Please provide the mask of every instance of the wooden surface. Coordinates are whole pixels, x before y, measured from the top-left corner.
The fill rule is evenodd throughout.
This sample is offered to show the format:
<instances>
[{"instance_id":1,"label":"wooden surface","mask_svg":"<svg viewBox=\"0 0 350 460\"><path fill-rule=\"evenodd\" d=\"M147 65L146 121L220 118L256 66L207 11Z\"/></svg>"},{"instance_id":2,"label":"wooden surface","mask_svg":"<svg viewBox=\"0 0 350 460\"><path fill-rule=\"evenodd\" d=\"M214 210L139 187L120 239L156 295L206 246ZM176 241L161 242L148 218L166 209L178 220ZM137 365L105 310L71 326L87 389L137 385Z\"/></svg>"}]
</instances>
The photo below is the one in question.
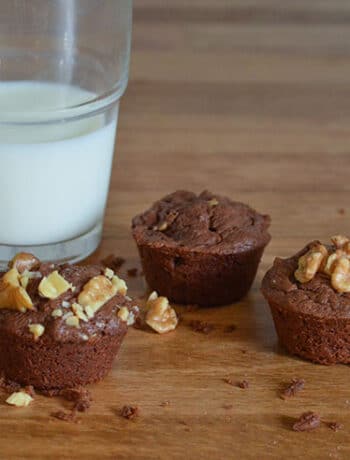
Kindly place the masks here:
<instances>
[{"instance_id":1,"label":"wooden surface","mask_svg":"<svg viewBox=\"0 0 350 460\"><path fill-rule=\"evenodd\" d=\"M207 335L196 333L183 323L175 332L165 336L134 330L128 334L112 373L103 383L93 386L94 404L77 425L51 419L49 413L65 405L61 400L38 397L28 409L14 409L1 403L0 459L279 459L292 458L323 459L350 459L350 396L349 371L346 366L322 367L285 355L278 345L269 312L259 290L261 278L275 256L291 254L312 238L326 238L337 232L350 233L349 179L350 113L350 3L344 0L301 1L297 0L136 0L131 81L122 105L116 157L103 244L95 258L114 252L127 258L127 267L138 266L138 258L129 230L131 217L161 195L179 188L201 190L206 188L249 203L260 211L271 213L273 239L266 252L253 288L248 297L237 305L185 313L183 318L203 319L216 325L215 331ZM315 410L326 420L342 422L344 429L335 433L325 426L314 432L296 433L291 430L292 420L307 410ZM294 377L302 377L306 380L305 390L294 399L284 401L278 397L280 385ZM124 404L139 405L140 417L133 421L123 420L117 413ZM230 386L222 380L228 376L235 380L248 379L251 386L245 390ZM140 295L145 291L141 278L129 282L133 294ZM238 325L236 332L224 333L223 327L232 324ZM161 408L161 402L169 400L169 406ZM345 216L338 213L338 208L345 208Z\"/></svg>"}]
</instances>

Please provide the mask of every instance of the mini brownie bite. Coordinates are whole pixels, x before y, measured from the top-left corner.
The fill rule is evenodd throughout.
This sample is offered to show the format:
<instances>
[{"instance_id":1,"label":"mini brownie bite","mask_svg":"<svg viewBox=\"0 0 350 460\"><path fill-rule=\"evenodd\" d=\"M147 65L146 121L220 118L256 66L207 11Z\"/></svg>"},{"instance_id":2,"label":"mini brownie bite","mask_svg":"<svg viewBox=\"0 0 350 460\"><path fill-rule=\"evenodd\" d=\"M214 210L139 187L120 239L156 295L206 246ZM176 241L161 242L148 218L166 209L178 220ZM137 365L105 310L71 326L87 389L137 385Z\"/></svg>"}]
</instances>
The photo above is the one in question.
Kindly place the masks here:
<instances>
[{"instance_id":1,"label":"mini brownie bite","mask_svg":"<svg viewBox=\"0 0 350 460\"><path fill-rule=\"evenodd\" d=\"M266 274L262 283L262 291L270 306L276 329L280 342L290 353L321 364L350 363L350 243L347 238L339 235L331 238L333 245L325 245L317 241L312 242L294 256L286 259L276 258L272 267Z\"/></svg>"},{"instance_id":2,"label":"mini brownie bite","mask_svg":"<svg viewBox=\"0 0 350 460\"><path fill-rule=\"evenodd\" d=\"M185 191L176 191L153 204L151 208L134 218L132 222L132 232L138 247L146 280L150 288L169 298L173 302L206 306L227 304L240 299L247 293L254 279L264 249L270 239L267 229L270 223L269 216L259 214L247 205L204 191L199 195Z\"/></svg>"},{"instance_id":3,"label":"mini brownie bite","mask_svg":"<svg viewBox=\"0 0 350 460\"><path fill-rule=\"evenodd\" d=\"M1 273L0 284L0 372L8 379L24 385L32 385L39 389L59 389L78 386L99 380L109 371L129 325L133 323L137 310L126 295L127 288L125 282L116 276L112 270L96 266L57 265L42 263L32 255L22 253L15 257L6 273Z\"/></svg>"}]
</instances>

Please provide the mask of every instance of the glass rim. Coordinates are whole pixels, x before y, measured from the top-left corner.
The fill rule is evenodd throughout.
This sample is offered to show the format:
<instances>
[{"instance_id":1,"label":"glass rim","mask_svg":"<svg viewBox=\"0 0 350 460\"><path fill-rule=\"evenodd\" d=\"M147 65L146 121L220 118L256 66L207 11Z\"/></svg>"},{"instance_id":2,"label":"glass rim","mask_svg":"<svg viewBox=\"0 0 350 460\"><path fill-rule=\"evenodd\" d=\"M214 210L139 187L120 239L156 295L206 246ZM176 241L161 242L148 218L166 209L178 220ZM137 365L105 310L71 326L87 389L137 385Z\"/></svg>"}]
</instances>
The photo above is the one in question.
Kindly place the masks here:
<instances>
[{"instance_id":1,"label":"glass rim","mask_svg":"<svg viewBox=\"0 0 350 460\"><path fill-rule=\"evenodd\" d=\"M126 75L112 89L100 95L96 95L96 97L79 103L79 104L56 109L41 111L24 111L26 112L17 111L2 113L0 112L0 126L10 125L12 126L37 125L50 124L65 121L79 120L88 116L96 115L107 110L111 106L118 102L123 95L128 84L128 75Z\"/></svg>"}]
</instances>

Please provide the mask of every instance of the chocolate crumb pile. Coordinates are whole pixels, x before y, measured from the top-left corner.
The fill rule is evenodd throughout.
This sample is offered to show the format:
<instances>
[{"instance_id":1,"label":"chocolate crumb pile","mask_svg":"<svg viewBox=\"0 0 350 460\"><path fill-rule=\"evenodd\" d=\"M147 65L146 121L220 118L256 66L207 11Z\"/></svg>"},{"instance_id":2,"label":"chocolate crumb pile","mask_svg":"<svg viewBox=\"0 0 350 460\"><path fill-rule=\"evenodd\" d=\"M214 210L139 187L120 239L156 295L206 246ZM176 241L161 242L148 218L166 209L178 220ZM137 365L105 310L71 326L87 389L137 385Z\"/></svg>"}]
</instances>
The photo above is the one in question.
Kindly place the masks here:
<instances>
[{"instance_id":1,"label":"chocolate crumb pile","mask_svg":"<svg viewBox=\"0 0 350 460\"><path fill-rule=\"evenodd\" d=\"M139 415L139 410L138 406L133 406L125 405L121 410L120 415L124 418L130 420L137 418Z\"/></svg>"},{"instance_id":2,"label":"chocolate crumb pile","mask_svg":"<svg viewBox=\"0 0 350 460\"><path fill-rule=\"evenodd\" d=\"M298 420L294 423L292 427L294 431L300 432L305 431L311 431L319 427L321 423L321 419L319 415L314 412L310 411L302 414Z\"/></svg>"},{"instance_id":3,"label":"chocolate crumb pile","mask_svg":"<svg viewBox=\"0 0 350 460\"><path fill-rule=\"evenodd\" d=\"M87 389L83 388L73 388L67 389L61 391L60 395L64 397L68 401L72 401L74 404L73 409L80 412L84 412L90 408L92 399L91 394Z\"/></svg>"},{"instance_id":4,"label":"chocolate crumb pile","mask_svg":"<svg viewBox=\"0 0 350 460\"><path fill-rule=\"evenodd\" d=\"M283 399L287 399L291 397L293 397L298 393L303 390L305 385L305 381L302 379L297 378L293 378L286 388L281 392L280 397Z\"/></svg>"},{"instance_id":5,"label":"chocolate crumb pile","mask_svg":"<svg viewBox=\"0 0 350 460\"><path fill-rule=\"evenodd\" d=\"M194 331L197 332L205 334L208 334L214 330L214 325L211 324L204 321L198 320L191 320L189 323L190 328Z\"/></svg>"},{"instance_id":6,"label":"chocolate crumb pile","mask_svg":"<svg viewBox=\"0 0 350 460\"><path fill-rule=\"evenodd\" d=\"M117 256L113 255L115 254L111 254L102 260L101 261L102 265L111 269L117 272L126 261L124 258Z\"/></svg>"}]
</instances>

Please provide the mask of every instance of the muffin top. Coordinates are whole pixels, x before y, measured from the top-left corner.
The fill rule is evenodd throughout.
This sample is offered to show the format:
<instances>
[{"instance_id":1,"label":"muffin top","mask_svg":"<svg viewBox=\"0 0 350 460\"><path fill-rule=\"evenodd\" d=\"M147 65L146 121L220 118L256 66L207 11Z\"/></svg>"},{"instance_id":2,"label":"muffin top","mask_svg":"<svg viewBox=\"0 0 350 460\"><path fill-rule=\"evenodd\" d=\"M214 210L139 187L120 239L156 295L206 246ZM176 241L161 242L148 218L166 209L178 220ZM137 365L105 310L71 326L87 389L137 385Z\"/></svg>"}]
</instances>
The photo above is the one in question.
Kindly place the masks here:
<instances>
[{"instance_id":1,"label":"muffin top","mask_svg":"<svg viewBox=\"0 0 350 460\"><path fill-rule=\"evenodd\" d=\"M228 198L213 194L207 190L198 195L187 191L177 191L154 203L152 207L145 212L135 217L132 222L133 235L138 245L151 245L157 248L184 248L191 251L206 252L218 254L237 253L264 246L269 242L270 236L267 230L270 223L269 216L260 214L245 204L232 201Z\"/></svg>"},{"instance_id":2,"label":"muffin top","mask_svg":"<svg viewBox=\"0 0 350 460\"><path fill-rule=\"evenodd\" d=\"M0 274L0 329L13 335L20 336L25 340L33 341L44 340L46 344L57 342L86 342L93 343L94 339L103 335L115 335L121 328L126 329L127 325L132 323L137 312L137 307L133 307L131 300L126 294L127 288L125 282L116 276L112 270L96 265L85 266L61 265L42 263L32 255L23 253L16 256L8 271Z\"/></svg>"},{"instance_id":3,"label":"muffin top","mask_svg":"<svg viewBox=\"0 0 350 460\"><path fill-rule=\"evenodd\" d=\"M321 318L350 318L350 252L347 246L348 239L341 236L332 237L333 245L324 245L317 240L310 243L298 253L292 257L286 259L276 258L272 267L266 274L262 283L262 292L269 302L286 309Z\"/></svg>"}]
</instances>

